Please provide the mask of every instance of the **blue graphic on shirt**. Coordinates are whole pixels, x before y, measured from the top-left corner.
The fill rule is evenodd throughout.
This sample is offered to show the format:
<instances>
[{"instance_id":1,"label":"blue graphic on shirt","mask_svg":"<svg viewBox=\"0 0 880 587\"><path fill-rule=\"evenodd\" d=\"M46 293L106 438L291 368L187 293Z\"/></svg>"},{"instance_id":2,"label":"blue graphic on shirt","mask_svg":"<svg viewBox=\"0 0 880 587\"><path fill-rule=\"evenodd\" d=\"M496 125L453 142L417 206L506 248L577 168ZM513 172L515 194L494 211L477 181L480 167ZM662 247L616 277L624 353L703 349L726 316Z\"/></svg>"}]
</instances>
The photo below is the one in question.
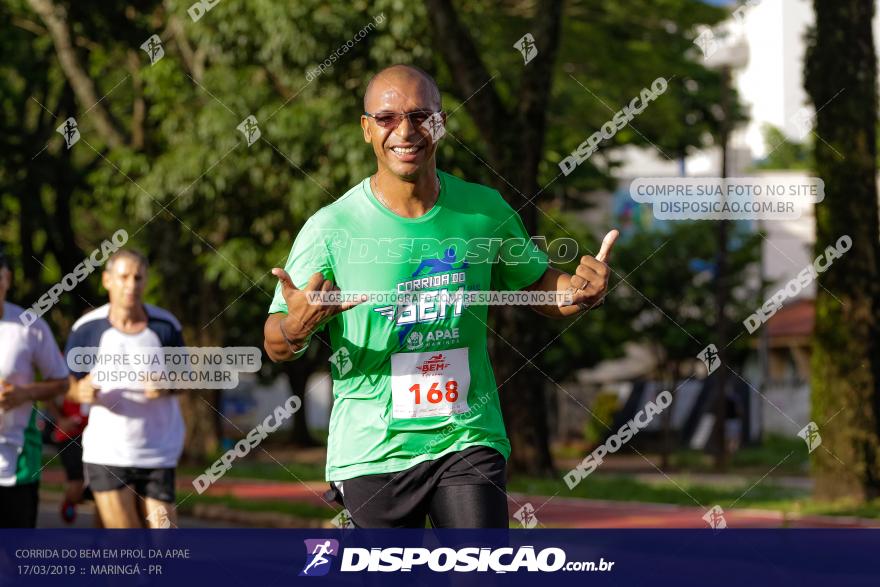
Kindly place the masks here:
<instances>
[{"instance_id":1,"label":"blue graphic on shirt","mask_svg":"<svg viewBox=\"0 0 880 587\"><path fill-rule=\"evenodd\" d=\"M433 288L443 285L456 284L464 285L464 274L461 270L466 269L470 263L466 261L457 262L457 255L454 247L448 247L441 258L423 259L414 273L412 273L413 280L397 284L397 291L416 294L419 290L431 288L433 294ZM398 333L398 344L402 345L417 323L428 322L434 322L446 316L446 306L441 304L438 315L427 319L420 319L416 316L406 314L407 310L412 310L412 305L390 305L374 309L390 320L395 320L400 327ZM460 315L462 304L456 304L453 308L453 315ZM429 276L442 276L428 281Z\"/></svg>"},{"instance_id":2,"label":"blue graphic on shirt","mask_svg":"<svg viewBox=\"0 0 880 587\"><path fill-rule=\"evenodd\" d=\"M464 269L468 267L468 261L462 261L459 267L453 267L456 260L456 255L454 247L449 247L445 252L443 258L437 259L427 259L423 260L416 271L412 275L412 277L418 277L424 268L428 268L428 275L450 271L458 269Z\"/></svg>"}]
</instances>

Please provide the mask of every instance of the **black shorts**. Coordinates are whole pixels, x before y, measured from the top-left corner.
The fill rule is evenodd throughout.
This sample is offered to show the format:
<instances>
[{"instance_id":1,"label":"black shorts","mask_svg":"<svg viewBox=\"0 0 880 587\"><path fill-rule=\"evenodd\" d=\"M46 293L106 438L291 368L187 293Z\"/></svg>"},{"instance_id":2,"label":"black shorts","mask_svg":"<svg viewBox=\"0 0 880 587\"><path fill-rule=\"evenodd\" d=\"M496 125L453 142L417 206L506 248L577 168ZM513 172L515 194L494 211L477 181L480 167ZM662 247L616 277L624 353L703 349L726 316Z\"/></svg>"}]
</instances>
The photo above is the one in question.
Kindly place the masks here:
<instances>
[{"instance_id":1,"label":"black shorts","mask_svg":"<svg viewBox=\"0 0 880 587\"><path fill-rule=\"evenodd\" d=\"M331 484L331 496L342 502L356 527L369 528L425 528L426 516L433 527L508 527L508 517L506 491L506 460L497 450L483 446L475 446L434 460L426 461L400 472L362 476Z\"/></svg>"},{"instance_id":2,"label":"black shorts","mask_svg":"<svg viewBox=\"0 0 880 587\"><path fill-rule=\"evenodd\" d=\"M87 483L92 492L113 491L128 487L138 495L142 497L150 498L169 503L175 503L175 468L144 468L109 466L90 463L84 463L85 475Z\"/></svg>"},{"instance_id":3,"label":"black shorts","mask_svg":"<svg viewBox=\"0 0 880 587\"><path fill-rule=\"evenodd\" d=\"M39 482L10 486L0 486L0 528L35 528L37 521L39 494Z\"/></svg>"}]
</instances>

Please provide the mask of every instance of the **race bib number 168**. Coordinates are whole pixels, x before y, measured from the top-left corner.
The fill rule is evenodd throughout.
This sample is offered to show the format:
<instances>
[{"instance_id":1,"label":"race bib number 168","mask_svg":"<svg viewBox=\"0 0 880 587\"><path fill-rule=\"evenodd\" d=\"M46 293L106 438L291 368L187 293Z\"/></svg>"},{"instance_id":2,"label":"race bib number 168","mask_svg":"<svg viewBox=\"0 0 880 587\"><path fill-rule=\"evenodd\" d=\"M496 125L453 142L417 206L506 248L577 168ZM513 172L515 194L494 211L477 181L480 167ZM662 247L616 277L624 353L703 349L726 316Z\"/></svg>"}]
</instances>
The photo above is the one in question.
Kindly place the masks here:
<instances>
[{"instance_id":1,"label":"race bib number 168","mask_svg":"<svg viewBox=\"0 0 880 587\"><path fill-rule=\"evenodd\" d=\"M468 411L467 397L470 380L470 374L468 360L468 347L438 351L417 353L396 353L391 356L392 379L393 417L397 419L445 416Z\"/></svg>"}]
</instances>

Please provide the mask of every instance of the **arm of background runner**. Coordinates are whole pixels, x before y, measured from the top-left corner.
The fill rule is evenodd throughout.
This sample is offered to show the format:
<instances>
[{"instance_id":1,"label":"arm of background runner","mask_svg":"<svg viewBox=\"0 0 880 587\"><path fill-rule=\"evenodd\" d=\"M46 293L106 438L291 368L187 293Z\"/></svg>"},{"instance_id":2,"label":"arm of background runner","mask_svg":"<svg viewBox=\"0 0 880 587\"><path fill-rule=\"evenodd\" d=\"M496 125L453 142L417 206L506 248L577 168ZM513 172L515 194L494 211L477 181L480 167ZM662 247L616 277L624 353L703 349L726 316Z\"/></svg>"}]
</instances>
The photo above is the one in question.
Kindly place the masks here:
<instances>
[{"instance_id":1,"label":"arm of background runner","mask_svg":"<svg viewBox=\"0 0 880 587\"><path fill-rule=\"evenodd\" d=\"M38 319L28 328L27 335L30 340L29 348L33 349L32 362L43 379L43 381L20 385L15 385L4 381L0 386L0 409L10 409L29 401L41 401L65 393L67 389L67 368L63 357L54 339L47 323L43 319Z\"/></svg>"},{"instance_id":2,"label":"arm of background runner","mask_svg":"<svg viewBox=\"0 0 880 587\"><path fill-rule=\"evenodd\" d=\"M182 330L178 328L176 324L169 322L170 327L162 331L160 335L160 345L164 348L180 349L185 347ZM179 395L183 393L184 389L174 388L155 388L148 385L144 390L145 397L150 400L163 398L172 395ZM161 369L165 369L164 364Z\"/></svg>"},{"instance_id":3,"label":"arm of background runner","mask_svg":"<svg viewBox=\"0 0 880 587\"><path fill-rule=\"evenodd\" d=\"M92 383L89 371L77 371L69 368L69 362L66 366L68 370L68 384L67 398L76 403L86 404L99 403L98 396L98 390ZM90 340L84 329L75 327L71 332L66 343L64 354L65 358L69 358L70 354L74 352L74 350L82 347L89 346Z\"/></svg>"},{"instance_id":4,"label":"arm of background runner","mask_svg":"<svg viewBox=\"0 0 880 587\"><path fill-rule=\"evenodd\" d=\"M9 410L14 408L28 401L39 401L49 399L66 392L68 383L66 379L51 379L23 385L15 385L4 381L0 390L0 409Z\"/></svg>"},{"instance_id":5,"label":"arm of background runner","mask_svg":"<svg viewBox=\"0 0 880 587\"><path fill-rule=\"evenodd\" d=\"M72 374L68 378L69 384L67 396L71 401L82 404L92 404L99 403L98 398L98 389L92 383L90 373L78 378L76 375Z\"/></svg>"}]
</instances>

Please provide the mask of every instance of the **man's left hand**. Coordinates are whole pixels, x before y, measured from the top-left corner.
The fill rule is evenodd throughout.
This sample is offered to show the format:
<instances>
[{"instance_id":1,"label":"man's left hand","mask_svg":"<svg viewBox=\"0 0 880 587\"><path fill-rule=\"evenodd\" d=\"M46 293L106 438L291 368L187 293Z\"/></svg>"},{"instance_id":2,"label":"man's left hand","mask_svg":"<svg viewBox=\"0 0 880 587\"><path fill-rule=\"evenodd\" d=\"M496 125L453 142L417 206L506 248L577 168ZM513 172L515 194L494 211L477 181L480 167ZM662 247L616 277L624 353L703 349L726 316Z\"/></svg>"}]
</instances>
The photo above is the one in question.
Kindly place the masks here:
<instances>
[{"instance_id":1,"label":"man's left hand","mask_svg":"<svg viewBox=\"0 0 880 587\"><path fill-rule=\"evenodd\" d=\"M583 256L575 272L571 277L570 284L572 296L571 305L579 305L587 309L600 305L606 292L610 274L610 269L607 263L612 248L619 235L619 230L613 229L605 236L601 245L599 253L595 256Z\"/></svg>"}]
</instances>

